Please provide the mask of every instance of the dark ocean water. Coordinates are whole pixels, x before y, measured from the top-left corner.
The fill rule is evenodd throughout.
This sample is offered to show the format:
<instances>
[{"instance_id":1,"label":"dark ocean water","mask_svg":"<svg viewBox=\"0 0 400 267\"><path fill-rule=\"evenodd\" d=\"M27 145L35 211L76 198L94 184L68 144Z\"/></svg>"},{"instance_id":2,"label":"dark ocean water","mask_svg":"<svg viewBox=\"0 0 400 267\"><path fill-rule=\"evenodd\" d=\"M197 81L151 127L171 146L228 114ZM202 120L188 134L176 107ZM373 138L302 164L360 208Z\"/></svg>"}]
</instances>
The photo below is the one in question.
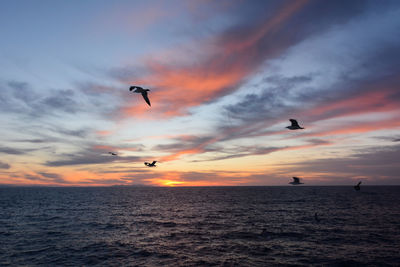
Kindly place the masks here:
<instances>
[{"instance_id":1,"label":"dark ocean water","mask_svg":"<svg viewBox=\"0 0 400 267\"><path fill-rule=\"evenodd\" d=\"M400 266L400 187L382 187L364 186L358 193L350 187L214 187L192 188L114 187L106 188L0 188L0 265L59 266L85 266L89 265L108 266L267 266L282 265L305 266L313 265L328 266ZM317 222L313 216L316 211L321 222Z\"/></svg>"}]
</instances>

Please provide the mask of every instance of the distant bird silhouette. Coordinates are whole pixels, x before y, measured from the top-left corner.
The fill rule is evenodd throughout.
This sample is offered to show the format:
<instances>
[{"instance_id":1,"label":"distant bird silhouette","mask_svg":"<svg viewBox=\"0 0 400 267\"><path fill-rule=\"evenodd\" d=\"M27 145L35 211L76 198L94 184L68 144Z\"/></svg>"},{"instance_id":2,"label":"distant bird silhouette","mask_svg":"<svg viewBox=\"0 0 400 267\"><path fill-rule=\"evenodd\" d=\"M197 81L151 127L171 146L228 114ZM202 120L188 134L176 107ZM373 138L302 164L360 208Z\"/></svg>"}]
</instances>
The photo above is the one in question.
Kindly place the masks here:
<instances>
[{"instance_id":1,"label":"distant bird silhouette","mask_svg":"<svg viewBox=\"0 0 400 267\"><path fill-rule=\"evenodd\" d=\"M291 130L292 130L305 129L301 127L300 127L297 121L298 120L293 119L289 119L289 120L291 123L291 125L286 127L287 128Z\"/></svg>"},{"instance_id":2,"label":"distant bird silhouette","mask_svg":"<svg viewBox=\"0 0 400 267\"><path fill-rule=\"evenodd\" d=\"M288 183L290 184L295 185L304 184L300 182L300 178L296 177L292 177L293 179L293 181L291 182Z\"/></svg>"},{"instance_id":3,"label":"distant bird silhouette","mask_svg":"<svg viewBox=\"0 0 400 267\"><path fill-rule=\"evenodd\" d=\"M355 184L354 188L356 191L360 191L360 187L361 181L356 185Z\"/></svg>"},{"instance_id":4,"label":"distant bird silhouette","mask_svg":"<svg viewBox=\"0 0 400 267\"><path fill-rule=\"evenodd\" d=\"M113 152L107 152L110 154L114 156L117 156L117 153Z\"/></svg>"},{"instance_id":5,"label":"distant bird silhouette","mask_svg":"<svg viewBox=\"0 0 400 267\"><path fill-rule=\"evenodd\" d=\"M318 218L317 212L315 212L314 217L315 221L319 223L321 220L322 219Z\"/></svg>"},{"instance_id":6,"label":"distant bird silhouette","mask_svg":"<svg viewBox=\"0 0 400 267\"><path fill-rule=\"evenodd\" d=\"M146 102L150 107L151 105L150 101L148 97L148 93L146 92L150 91L149 89L145 89L141 87L137 86L132 86L128 89L131 91L133 91L133 92L142 94L143 97Z\"/></svg>"},{"instance_id":7,"label":"distant bird silhouette","mask_svg":"<svg viewBox=\"0 0 400 267\"><path fill-rule=\"evenodd\" d=\"M146 162L144 162L145 165L149 167L156 167L156 165L155 165L157 161L153 161L152 163Z\"/></svg>"}]
</instances>

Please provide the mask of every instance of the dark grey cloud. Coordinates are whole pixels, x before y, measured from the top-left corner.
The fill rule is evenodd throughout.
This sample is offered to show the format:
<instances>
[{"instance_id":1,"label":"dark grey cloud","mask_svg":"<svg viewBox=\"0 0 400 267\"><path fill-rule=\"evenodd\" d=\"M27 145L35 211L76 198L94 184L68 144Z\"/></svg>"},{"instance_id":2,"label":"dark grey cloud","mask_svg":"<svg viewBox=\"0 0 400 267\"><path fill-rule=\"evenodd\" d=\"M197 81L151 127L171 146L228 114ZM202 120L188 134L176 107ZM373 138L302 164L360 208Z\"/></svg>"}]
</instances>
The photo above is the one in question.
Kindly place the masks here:
<instances>
[{"instance_id":1,"label":"dark grey cloud","mask_svg":"<svg viewBox=\"0 0 400 267\"><path fill-rule=\"evenodd\" d=\"M59 179L61 176L61 175L54 173L39 172L37 173L47 178Z\"/></svg>"},{"instance_id":2,"label":"dark grey cloud","mask_svg":"<svg viewBox=\"0 0 400 267\"><path fill-rule=\"evenodd\" d=\"M13 142L31 143L44 143L48 142L48 140L42 139L23 139L19 140L13 140Z\"/></svg>"},{"instance_id":3,"label":"dark grey cloud","mask_svg":"<svg viewBox=\"0 0 400 267\"><path fill-rule=\"evenodd\" d=\"M38 112L42 111L43 112L48 112L49 110L54 111L60 111L68 113L75 113L81 110L79 103L74 100L74 91L70 90L58 90L53 92L48 96L44 98L34 107Z\"/></svg>"},{"instance_id":4,"label":"dark grey cloud","mask_svg":"<svg viewBox=\"0 0 400 267\"><path fill-rule=\"evenodd\" d=\"M58 160L48 161L44 164L47 166L57 167L58 166L83 165L96 164L105 164L114 162L115 163L128 163L139 162L143 161L141 157L135 156L128 156L124 157L107 155L94 153L79 153L75 154L68 154L63 156L63 159Z\"/></svg>"},{"instance_id":5,"label":"dark grey cloud","mask_svg":"<svg viewBox=\"0 0 400 267\"><path fill-rule=\"evenodd\" d=\"M385 141L400 142L400 138L399 138L396 136L376 136L372 138L382 141Z\"/></svg>"},{"instance_id":6,"label":"dark grey cloud","mask_svg":"<svg viewBox=\"0 0 400 267\"><path fill-rule=\"evenodd\" d=\"M135 168L137 169L127 168L119 168L121 167L114 168L110 168L107 170L90 170L93 172L101 174L114 173L147 173L152 172L144 165L142 166L147 169Z\"/></svg>"},{"instance_id":7,"label":"dark grey cloud","mask_svg":"<svg viewBox=\"0 0 400 267\"><path fill-rule=\"evenodd\" d=\"M2 99L1 111L9 113L18 113L23 114L28 118L33 117L37 118L52 115L56 112L75 113L81 110L79 103L76 99L77 97L72 89L51 90L47 90L39 93L29 84L25 82L15 81L10 81L5 86L3 85L0 101Z\"/></svg>"},{"instance_id":8,"label":"dark grey cloud","mask_svg":"<svg viewBox=\"0 0 400 267\"><path fill-rule=\"evenodd\" d=\"M265 146L256 145L258 146L237 146L233 148L227 150L221 149L219 152L227 154L224 156L220 156L212 157L206 160L201 161L212 161L230 159L235 158L239 158L248 156L261 155L266 155L271 153L280 151L297 149L299 148L312 147L332 144L328 141L319 139L309 139L304 144L293 146L283 146L279 147Z\"/></svg>"},{"instance_id":9,"label":"dark grey cloud","mask_svg":"<svg viewBox=\"0 0 400 267\"><path fill-rule=\"evenodd\" d=\"M27 152L26 149L12 148L8 147L4 147L0 146L0 153L10 154L17 155L21 155L26 153Z\"/></svg>"},{"instance_id":10,"label":"dark grey cloud","mask_svg":"<svg viewBox=\"0 0 400 267\"><path fill-rule=\"evenodd\" d=\"M25 178L33 181L37 181L49 183L64 184L68 183L61 175L53 173L43 172L36 172L36 174L35 175L31 174L25 174L24 176Z\"/></svg>"},{"instance_id":11,"label":"dark grey cloud","mask_svg":"<svg viewBox=\"0 0 400 267\"><path fill-rule=\"evenodd\" d=\"M290 91L296 88L306 88L313 79L311 74L308 76L301 76L285 77L281 75L266 76L260 84L254 85L258 87L262 86L265 87L260 95L250 94L245 95L243 99L237 103L226 106L225 108L227 116L237 120L244 121L247 123L256 122L263 120L264 122L268 120L275 121L282 114L282 110L286 111L294 109L292 104L286 104L290 98ZM269 87L265 85L269 83ZM293 102L297 100L293 98Z\"/></svg>"},{"instance_id":12,"label":"dark grey cloud","mask_svg":"<svg viewBox=\"0 0 400 267\"><path fill-rule=\"evenodd\" d=\"M8 164L0 161L0 169L9 169L11 166Z\"/></svg>"},{"instance_id":13,"label":"dark grey cloud","mask_svg":"<svg viewBox=\"0 0 400 267\"><path fill-rule=\"evenodd\" d=\"M173 143L157 145L151 149L155 150L159 150L169 152L174 152L182 150L191 149L199 147L203 147L204 145L216 137L210 136L190 136L186 135L188 136L177 137L173 139Z\"/></svg>"},{"instance_id":14,"label":"dark grey cloud","mask_svg":"<svg viewBox=\"0 0 400 267\"><path fill-rule=\"evenodd\" d=\"M77 89L82 95L86 99L85 106L86 110L95 111L97 116L103 119L109 120L109 119L113 120L119 116L119 111L127 100L129 95L129 86L122 86L119 84L118 86L106 84L89 82L80 82L75 85ZM101 76L109 76L109 72L101 72Z\"/></svg>"},{"instance_id":15,"label":"dark grey cloud","mask_svg":"<svg viewBox=\"0 0 400 267\"><path fill-rule=\"evenodd\" d=\"M59 134L66 136L74 137L85 138L92 132L92 129L88 128L83 128L75 130L67 129L63 127L59 127L55 126L57 127L52 127L51 130Z\"/></svg>"},{"instance_id":16,"label":"dark grey cloud","mask_svg":"<svg viewBox=\"0 0 400 267\"><path fill-rule=\"evenodd\" d=\"M178 153L181 151L197 151L197 153L214 152L225 155L212 156L204 160L195 160L192 162L209 161L222 160L257 155L266 155L277 151L324 145L328 145L332 143L326 140L314 138L309 139L305 139L303 144L294 146L282 146L278 147L272 146L264 146L260 145L254 146L246 146L234 145L229 147L217 145L221 141L232 140L243 137L242 135L237 135L234 133L229 133L219 138L215 136L188 136L178 137L174 139L177 142L165 145L158 145L153 148L155 150L172 153Z\"/></svg>"},{"instance_id":17,"label":"dark grey cloud","mask_svg":"<svg viewBox=\"0 0 400 267\"><path fill-rule=\"evenodd\" d=\"M92 116L103 119L110 119L116 115L116 111L121 106L122 100L128 91L119 88L91 83L76 83L74 89L51 89L47 88L40 91L27 82L15 81L0 84L0 110L5 113L13 113L18 114L19 118L29 122L34 117L36 121L45 119L49 117L55 117L66 114L73 114L77 115L86 113L90 113Z\"/></svg>"},{"instance_id":18,"label":"dark grey cloud","mask_svg":"<svg viewBox=\"0 0 400 267\"><path fill-rule=\"evenodd\" d=\"M28 83L24 82L15 81L11 81L7 83L8 87L12 89L12 94L16 99L20 100L26 104L27 105L29 105L37 99L37 95L35 93L30 87Z\"/></svg>"}]
</instances>

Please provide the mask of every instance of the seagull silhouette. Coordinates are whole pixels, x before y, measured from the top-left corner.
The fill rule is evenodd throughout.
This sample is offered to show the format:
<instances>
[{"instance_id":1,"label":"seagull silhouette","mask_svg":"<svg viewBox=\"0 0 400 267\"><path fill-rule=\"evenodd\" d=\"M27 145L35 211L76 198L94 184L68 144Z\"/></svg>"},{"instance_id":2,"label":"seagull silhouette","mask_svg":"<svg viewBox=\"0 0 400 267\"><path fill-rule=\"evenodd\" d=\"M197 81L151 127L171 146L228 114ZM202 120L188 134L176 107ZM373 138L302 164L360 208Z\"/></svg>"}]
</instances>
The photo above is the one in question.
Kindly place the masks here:
<instances>
[{"instance_id":1,"label":"seagull silhouette","mask_svg":"<svg viewBox=\"0 0 400 267\"><path fill-rule=\"evenodd\" d=\"M150 107L151 105L150 101L148 97L148 93L146 92L150 91L149 89L145 89L141 87L137 86L132 86L128 89L131 91L133 91L133 92L142 94L143 97L146 102Z\"/></svg>"},{"instance_id":2,"label":"seagull silhouette","mask_svg":"<svg viewBox=\"0 0 400 267\"><path fill-rule=\"evenodd\" d=\"M355 184L354 188L356 191L360 191L360 187L361 181L356 185Z\"/></svg>"},{"instance_id":3,"label":"seagull silhouette","mask_svg":"<svg viewBox=\"0 0 400 267\"><path fill-rule=\"evenodd\" d=\"M153 161L152 163L146 162L144 162L145 165L149 167L156 167L156 165L155 165L157 161Z\"/></svg>"},{"instance_id":4,"label":"seagull silhouette","mask_svg":"<svg viewBox=\"0 0 400 267\"><path fill-rule=\"evenodd\" d=\"M110 154L114 156L117 156L117 153L113 152L107 152Z\"/></svg>"},{"instance_id":5,"label":"seagull silhouette","mask_svg":"<svg viewBox=\"0 0 400 267\"><path fill-rule=\"evenodd\" d=\"M304 184L300 182L300 178L296 177L292 177L293 179L293 181L288 183L294 185L302 184Z\"/></svg>"},{"instance_id":6,"label":"seagull silhouette","mask_svg":"<svg viewBox=\"0 0 400 267\"><path fill-rule=\"evenodd\" d=\"M287 128L291 130L292 130L305 129L301 127L300 127L297 121L298 120L293 119L289 119L289 120L291 123L291 125L286 127Z\"/></svg>"}]
</instances>

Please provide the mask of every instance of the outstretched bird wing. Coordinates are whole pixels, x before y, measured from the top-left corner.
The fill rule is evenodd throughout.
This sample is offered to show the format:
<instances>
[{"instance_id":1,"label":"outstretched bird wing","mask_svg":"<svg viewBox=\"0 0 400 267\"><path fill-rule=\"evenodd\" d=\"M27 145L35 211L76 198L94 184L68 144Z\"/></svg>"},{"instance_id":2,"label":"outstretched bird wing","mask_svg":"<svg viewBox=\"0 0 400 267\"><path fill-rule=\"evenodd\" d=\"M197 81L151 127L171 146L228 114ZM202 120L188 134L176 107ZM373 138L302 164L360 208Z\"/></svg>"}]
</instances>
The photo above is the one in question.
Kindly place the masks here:
<instances>
[{"instance_id":1,"label":"outstretched bird wing","mask_svg":"<svg viewBox=\"0 0 400 267\"><path fill-rule=\"evenodd\" d=\"M154 161L150 164L153 165L158 161Z\"/></svg>"},{"instance_id":2,"label":"outstretched bird wing","mask_svg":"<svg viewBox=\"0 0 400 267\"><path fill-rule=\"evenodd\" d=\"M143 91L145 92L142 92L142 95L144 99L149 106L151 106L150 100L149 100L148 96L147 91Z\"/></svg>"},{"instance_id":3,"label":"outstretched bird wing","mask_svg":"<svg viewBox=\"0 0 400 267\"><path fill-rule=\"evenodd\" d=\"M290 126L300 127L297 121L298 120L293 119L289 119L292 125Z\"/></svg>"},{"instance_id":4,"label":"outstretched bird wing","mask_svg":"<svg viewBox=\"0 0 400 267\"><path fill-rule=\"evenodd\" d=\"M132 86L128 89L131 91L135 90L136 89L142 89L143 91L143 88L138 86Z\"/></svg>"}]
</instances>

